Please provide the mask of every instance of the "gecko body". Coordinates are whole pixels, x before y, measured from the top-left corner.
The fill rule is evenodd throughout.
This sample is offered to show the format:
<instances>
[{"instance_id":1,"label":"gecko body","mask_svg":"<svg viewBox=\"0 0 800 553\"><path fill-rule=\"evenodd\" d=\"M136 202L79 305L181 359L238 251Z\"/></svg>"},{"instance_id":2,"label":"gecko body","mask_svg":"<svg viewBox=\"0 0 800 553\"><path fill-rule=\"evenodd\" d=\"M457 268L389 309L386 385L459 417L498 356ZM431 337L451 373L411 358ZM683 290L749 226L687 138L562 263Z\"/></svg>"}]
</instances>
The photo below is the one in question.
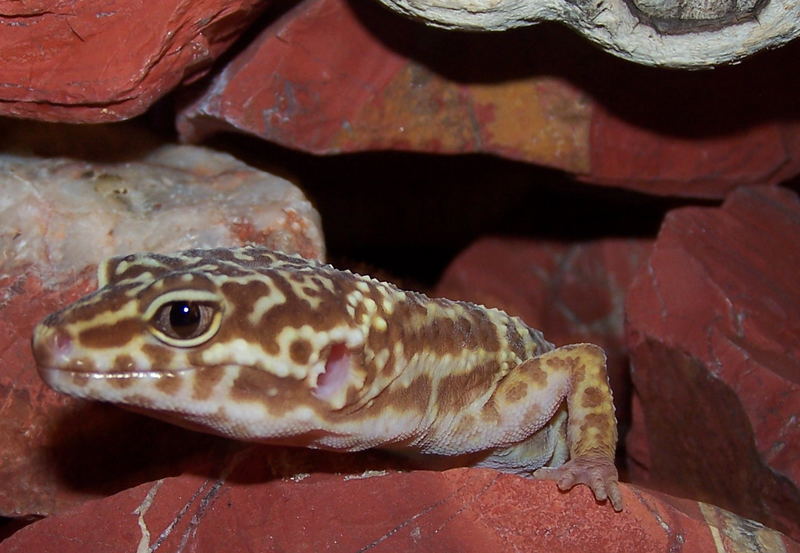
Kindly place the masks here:
<instances>
[{"instance_id":1,"label":"gecko body","mask_svg":"<svg viewBox=\"0 0 800 553\"><path fill-rule=\"evenodd\" d=\"M35 328L32 347L42 377L53 389L73 396L111 402L192 428L244 440L344 451L378 448L463 459L465 463L556 479L563 490L581 482L591 487L599 500L609 497L615 509L622 509L613 460L617 429L602 349L587 343L555 348L539 332L504 312L465 302L429 298L374 279L255 246L183 251L168 255L146 253L112 258L98 267L98 290L48 317Z\"/></svg>"}]
</instances>

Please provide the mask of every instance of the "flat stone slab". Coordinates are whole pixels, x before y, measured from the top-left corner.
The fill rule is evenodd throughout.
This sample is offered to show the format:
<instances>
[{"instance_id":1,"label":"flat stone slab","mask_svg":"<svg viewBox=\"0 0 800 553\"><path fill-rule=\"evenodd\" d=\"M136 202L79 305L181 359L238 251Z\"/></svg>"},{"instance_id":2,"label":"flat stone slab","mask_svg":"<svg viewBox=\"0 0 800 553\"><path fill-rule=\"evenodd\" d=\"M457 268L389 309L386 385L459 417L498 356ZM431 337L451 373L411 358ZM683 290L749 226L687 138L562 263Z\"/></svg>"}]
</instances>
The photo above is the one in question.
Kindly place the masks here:
<instances>
[{"instance_id":1,"label":"flat stone slab","mask_svg":"<svg viewBox=\"0 0 800 553\"><path fill-rule=\"evenodd\" d=\"M623 62L597 51L562 28L548 26L497 34L451 33L431 29L397 17L375 5L337 0L305 0L268 26L215 76L209 86L179 111L177 126L183 140L195 142L217 131L237 131L291 148L319 154L395 150L434 154L483 153L565 170L587 183L621 187L651 194L720 199L738 186L779 183L800 173L800 126L796 121L800 81L787 71L800 54L800 42L736 66L705 72L666 72ZM762 94L753 94L752 82L758 82Z\"/></svg>"},{"instance_id":2,"label":"flat stone slab","mask_svg":"<svg viewBox=\"0 0 800 553\"><path fill-rule=\"evenodd\" d=\"M375 471L358 475L312 474L289 478L272 478L268 459L245 452L227 463L222 472L212 476L193 474L146 483L102 500L89 502L72 511L31 524L0 544L0 553L31 551L67 553L107 550L109 542L125 551L148 550L211 552L219 551L310 552L400 551L477 553L538 550L562 553L584 550L657 552L675 549L688 553L731 551L800 551L800 545L779 533L712 506L654 494L629 486L621 487L626 504L623 513L615 513L610 506L595 503L588 489L580 487L567 493L559 492L554 482L531 480L483 469L458 469L439 473L422 471L406 473Z\"/></svg>"}]
</instances>

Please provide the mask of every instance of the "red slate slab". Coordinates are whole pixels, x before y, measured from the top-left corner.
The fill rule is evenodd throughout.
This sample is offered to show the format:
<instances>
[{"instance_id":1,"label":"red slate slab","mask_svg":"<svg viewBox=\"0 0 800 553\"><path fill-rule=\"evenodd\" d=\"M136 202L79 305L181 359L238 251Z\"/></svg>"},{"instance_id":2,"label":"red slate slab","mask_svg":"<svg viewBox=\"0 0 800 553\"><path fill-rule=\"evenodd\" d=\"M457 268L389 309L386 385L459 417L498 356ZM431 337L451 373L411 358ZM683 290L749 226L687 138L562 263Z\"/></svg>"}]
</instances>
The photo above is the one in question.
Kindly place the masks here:
<instances>
[{"instance_id":1,"label":"red slate slab","mask_svg":"<svg viewBox=\"0 0 800 553\"><path fill-rule=\"evenodd\" d=\"M530 480L485 469L458 469L440 473L421 471L407 473L375 472L353 477L320 473L287 479L275 479L262 453L249 450L230 461L219 476L194 474L147 483L102 500L89 502L75 510L31 524L0 544L0 553L36 552L81 553L107 549L109 543L119 550L143 550L213 552L270 552L369 551L462 552L525 551L574 552L579 550L657 552L678 548L686 553L754 550L799 552L800 546L780 534L714 507L667 498L624 485L625 512L615 513L608 505L596 504L587 488L579 487L568 493L559 492L553 482Z\"/></svg>"},{"instance_id":2,"label":"red slate slab","mask_svg":"<svg viewBox=\"0 0 800 553\"><path fill-rule=\"evenodd\" d=\"M779 529L796 538L800 536L800 368L800 239L800 198L789 190L771 187L754 187L735 190L721 208L682 208L667 215L649 260L639 271L627 299L628 335L635 387L634 426L628 438L631 479L675 494L707 500Z\"/></svg>"},{"instance_id":3,"label":"red slate slab","mask_svg":"<svg viewBox=\"0 0 800 553\"><path fill-rule=\"evenodd\" d=\"M450 264L435 290L435 295L466 300L501 309L520 317L528 324L543 331L546 338L557 345L584 342L596 343L605 349L608 356L609 374L619 421L625 427L629 421L630 390L627 349L624 343L623 316L625 293L638 268L645 262L651 247L651 240L615 239L571 243L513 238L483 238L472 244Z\"/></svg>"},{"instance_id":4,"label":"red slate slab","mask_svg":"<svg viewBox=\"0 0 800 553\"><path fill-rule=\"evenodd\" d=\"M236 130L293 148L322 154L389 149L439 153L489 153L570 171L586 182L622 187L662 195L720 198L738 186L780 182L800 173L800 112L796 100L800 92L800 82L789 70L800 52L800 42L747 60L740 65L701 72L665 71L624 62L598 51L566 29L547 24L503 33L457 33L431 29L370 4L335 0L305 0L269 26L218 74L204 92L180 112L177 125L184 140L197 140L217 130Z\"/></svg>"},{"instance_id":5,"label":"red slate slab","mask_svg":"<svg viewBox=\"0 0 800 553\"><path fill-rule=\"evenodd\" d=\"M105 0L78 0L24 2L0 0L0 84L0 114L54 121L75 122L116 121L142 113L156 100L179 83L201 76L254 17L258 8L265 3L255 0L174 0L109 2Z\"/></svg>"},{"instance_id":6,"label":"red slate slab","mask_svg":"<svg viewBox=\"0 0 800 553\"><path fill-rule=\"evenodd\" d=\"M779 183L796 175L800 170L800 125L792 121L770 121L733 132L722 132L717 135L703 137L700 128L685 136L670 136L657 128L638 125L622 118L597 105L593 112L591 139L591 171L580 178L588 182L617 186L665 195L706 197L710 198L723 197L725 193L739 186L766 183Z\"/></svg>"},{"instance_id":7,"label":"red slate slab","mask_svg":"<svg viewBox=\"0 0 800 553\"><path fill-rule=\"evenodd\" d=\"M584 96L562 78L543 76L530 79L467 79L461 82L440 73L409 57L408 45L446 43L450 37L463 46L464 36L438 32L431 38L431 30L374 6L359 6L344 0L306 0L264 30L250 45L221 71L201 96L181 112L177 125L184 139L197 140L214 131L234 129L297 149L326 154L370 150L405 150L441 153L484 151L579 172L588 170L588 143L590 115ZM451 46L447 50L454 56L453 65L464 66L464 51Z\"/></svg>"}]
</instances>

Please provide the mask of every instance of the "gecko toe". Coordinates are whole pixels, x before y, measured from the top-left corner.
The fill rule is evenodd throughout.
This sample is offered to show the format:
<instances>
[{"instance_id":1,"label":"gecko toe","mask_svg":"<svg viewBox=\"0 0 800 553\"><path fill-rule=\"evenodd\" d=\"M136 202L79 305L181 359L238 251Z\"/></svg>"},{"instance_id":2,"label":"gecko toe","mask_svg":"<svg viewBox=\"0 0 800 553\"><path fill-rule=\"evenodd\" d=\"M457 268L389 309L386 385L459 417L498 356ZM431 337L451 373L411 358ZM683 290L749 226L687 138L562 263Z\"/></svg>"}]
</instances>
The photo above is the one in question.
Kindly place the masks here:
<instances>
[{"instance_id":1,"label":"gecko toe","mask_svg":"<svg viewBox=\"0 0 800 553\"><path fill-rule=\"evenodd\" d=\"M573 473L568 472L562 475L558 480L557 484L560 489L565 491L570 489L576 485L577 481Z\"/></svg>"},{"instance_id":2,"label":"gecko toe","mask_svg":"<svg viewBox=\"0 0 800 553\"><path fill-rule=\"evenodd\" d=\"M610 502L615 511L621 511L623 502L617 483L617 472L611 460L592 457L578 457L557 468L541 468L534 472L535 477L555 480L560 490L566 491L578 484L583 484L591 489L596 499L601 502L606 501Z\"/></svg>"},{"instance_id":3,"label":"gecko toe","mask_svg":"<svg viewBox=\"0 0 800 553\"><path fill-rule=\"evenodd\" d=\"M592 485L590 486L597 500L602 502L608 498L606 487L603 481L599 479L595 479Z\"/></svg>"},{"instance_id":4,"label":"gecko toe","mask_svg":"<svg viewBox=\"0 0 800 553\"><path fill-rule=\"evenodd\" d=\"M610 487L609 494L609 499L615 511L620 512L623 510L623 500L618 486L615 484Z\"/></svg>"}]
</instances>

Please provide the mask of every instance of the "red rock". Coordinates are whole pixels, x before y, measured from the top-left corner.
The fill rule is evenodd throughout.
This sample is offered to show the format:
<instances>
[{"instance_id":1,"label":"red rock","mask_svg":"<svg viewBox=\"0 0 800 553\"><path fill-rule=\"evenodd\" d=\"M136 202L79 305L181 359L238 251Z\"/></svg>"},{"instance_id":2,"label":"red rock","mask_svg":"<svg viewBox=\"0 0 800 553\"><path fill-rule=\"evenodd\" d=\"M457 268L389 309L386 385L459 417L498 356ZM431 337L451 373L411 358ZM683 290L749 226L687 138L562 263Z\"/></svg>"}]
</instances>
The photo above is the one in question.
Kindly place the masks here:
<instances>
[{"instance_id":1,"label":"red rock","mask_svg":"<svg viewBox=\"0 0 800 553\"><path fill-rule=\"evenodd\" d=\"M796 284L800 265L800 199L790 190L770 187L754 187L735 190L721 208L682 208L667 215L649 260L640 270L627 297L628 342L630 346L635 390L634 427L628 439L632 480L676 494L709 501L777 528L796 538L800 536L800 366L800 287Z\"/></svg>"},{"instance_id":2,"label":"red rock","mask_svg":"<svg viewBox=\"0 0 800 553\"><path fill-rule=\"evenodd\" d=\"M230 2L207 0L167 0L155 2L140 0L110 3L103 0L78 0L25 2L2 0L0 4L0 83L0 114L54 121L79 122L113 121L128 118L143 112L156 100L178 84L201 76L254 16L260 3L256 0L237 0Z\"/></svg>"},{"instance_id":3,"label":"red rock","mask_svg":"<svg viewBox=\"0 0 800 553\"><path fill-rule=\"evenodd\" d=\"M193 474L151 482L30 525L0 544L0 553L92 551L96 544L113 544L120 550L162 549L166 551L192 550L199 553L217 551L311 551L404 551L435 552L549 551L555 553L583 550L655 552L678 548L686 553L753 550L799 552L800 546L778 533L710 506L666 498L623 485L626 508L621 514L594 501L589 490L581 487L564 494L552 482L529 480L484 469L459 469L445 472L369 473L359 476L314 474L292 479L275 479L267 459L251 450L226 466L222 477Z\"/></svg>"},{"instance_id":4,"label":"red rock","mask_svg":"<svg viewBox=\"0 0 800 553\"><path fill-rule=\"evenodd\" d=\"M343 0L306 0L262 32L256 40L217 76L204 94L181 112L177 125L184 139L195 140L217 130L237 129L283 145L317 153L331 153L391 149L447 153L481 151L568 169L577 172L588 170L589 111L583 97L566 80L544 76L531 79L507 79L491 82L482 78L472 83L459 83L401 54L409 46L428 42L443 43L459 35L429 36L432 31L417 23L403 20L377 7L356 6ZM452 46L445 48L460 60L463 53ZM391 47L399 39L401 46Z\"/></svg>"},{"instance_id":5,"label":"red rock","mask_svg":"<svg viewBox=\"0 0 800 553\"><path fill-rule=\"evenodd\" d=\"M596 343L607 351L610 382L614 391L618 420L625 426L629 419L629 383L627 350L624 344L623 315L625 293L636 271L650 254L650 240L611 239L593 242L571 243L505 238L484 238L473 244L458 256L447 269L435 291L435 295L470 301L502 309L511 314L519 316L528 324L543 331L546 338L557 345L584 342Z\"/></svg>"},{"instance_id":6,"label":"red rock","mask_svg":"<svg viewBox=\"0 0 800 553\"><path fill-rule=\"evenodd\" d=\"M267 28L217 76L203 94L182 111L177 122L182 138L195 141L216 130L236 130L296 149L325 154L371 150L405 150L438 153L483 152L568 170L587 182L623 187L656 194L720 198L738 186L780 182L800 173L800 125L795 123L800 83L786 68L798 57L800 42L748 60L740 65L703 72L665 71L622 62L593 49L566 30L545 26L494 34L447 33L407 21L376 6L342 0L306 0ZM753 83L758 82L761 95L752 94Z\"/></svg>"},{"instance_id":7,"label":"red rock","mask_svg":"<svg viewBox=\"0 0 800 553\"><path fill-rule=\"evenodd\" d=\"M245 241L259 242L319 258L325 254L317 214L299 190L287 181L249 167L227 155L195 147L172 147L152 151L146 162L106 165L65 159L42 159L0 155L0 188L4 202L0 208L0 349L0 516L16 517L60 512L83 501L168 474L175 474L226 447L222 440L193 433L106 406L79 401L50 391L38 377L29 347L33 325L50 313L95 288L95 263L108 256L143 249L174 250L191 246L235 245Z\"/></svg>"},{"instance_id":8,"label":"red rock","mask_svg":"<svg viewBox=\"0 0 800 553\"><path fill-rule=\"evenodd\" d=\"M591 172L580 177L585 181L635 189L656 194L718 198L739 186L766 183L779 183L796 175L800 170L800 126L789 122L771 122L757 125L742 131L699 139L695 136L670 137L655 128L635 125L596 105L593 116L591 142Z\"/></svg>"}]
</instances>

